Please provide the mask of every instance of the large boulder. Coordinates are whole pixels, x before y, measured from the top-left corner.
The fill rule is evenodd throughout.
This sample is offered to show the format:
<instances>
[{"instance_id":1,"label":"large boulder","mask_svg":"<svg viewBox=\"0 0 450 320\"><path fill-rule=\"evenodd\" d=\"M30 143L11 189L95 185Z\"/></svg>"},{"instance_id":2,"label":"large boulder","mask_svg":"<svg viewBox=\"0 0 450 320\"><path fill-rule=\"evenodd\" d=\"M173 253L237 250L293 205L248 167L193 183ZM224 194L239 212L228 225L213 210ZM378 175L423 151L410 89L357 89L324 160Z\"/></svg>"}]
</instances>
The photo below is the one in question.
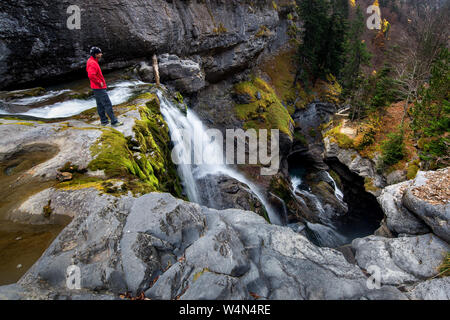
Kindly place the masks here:
<instances>
[{"instance_id":1,"label":"large boulder","mask_svg":"<svg viewBox=\"0 0 450 320\"><path fill-rule=\"evenodd\" d=\"M450 277L445 277L443 278L437 278L422 282L417 285L411 287L407 289L406 295L412 300L450 300Z\"/></svg>"},{"instance_id":2,"label":"large boulder","mask_svg":"<svg viewBox=\"0 0 450 320\"><path fill-rule=\"evenodd\" d=\"M398 285L415 283L426 280L438 274L438 268L442 263L446 254L450 249L450 245L440 239L432 234L410 237L404 237L391 239L374 236L353 240L352 246L355 251L355 257L358 265L362 268L367 270L372 266L379 268L381 285Z\"/></svg>"},{"instance_id":3,"label":"large boulder","mask_svg":"<svg viewBox=\"0 0 450 320\"><path fill-rule=\"evenodd\" d=\"M384 188L380 195L377 199L385 214L387 228L392 232L399 234L406 234L415 235L428 233L431 231L424 222L403 206L402 201L405 190L411 185L410 181L401 183Z\"/></svg>"},{"instance_id":4,"label":"large boulder","mask_svg":"<svg viewBox=\"0 0 450 320\"><path fill-rule=\"evenodd\" d=\"M200 202L201 204L211 208L220 210L227 209L240 209L255 212L268 219L267 213L263 205L258 198L250 189L247 185L227 175L215 175L209 174L197 180L197 185L199 190Z\"/></svg>"},{"instance_id":5,"label":"large boulder","mask_svg":"<svg viewBox=\"0 0 450 320\"><path fill-rule=\"evenodd\" d=\"M198 63L191 60L183 60L175 55L164 54L159 57L159 68L161 80L162 82L166 82L174 85L176 89L184 93L193 93L200 90L206 86L205 75Z\"/></svg>"},{"instance_id":6,"label":"large boulder","mask_svg":"<svg viewBox=\"0 0 450 320\"><path fill-rule=\"evenodd\" d=\"M450 243L450 172L450 168L446 168L441 170L425 172L419 171L411 186L405 192L403 198L403 205L426 223L433 231L438 236Z\"/></svg>"}]
</instances>

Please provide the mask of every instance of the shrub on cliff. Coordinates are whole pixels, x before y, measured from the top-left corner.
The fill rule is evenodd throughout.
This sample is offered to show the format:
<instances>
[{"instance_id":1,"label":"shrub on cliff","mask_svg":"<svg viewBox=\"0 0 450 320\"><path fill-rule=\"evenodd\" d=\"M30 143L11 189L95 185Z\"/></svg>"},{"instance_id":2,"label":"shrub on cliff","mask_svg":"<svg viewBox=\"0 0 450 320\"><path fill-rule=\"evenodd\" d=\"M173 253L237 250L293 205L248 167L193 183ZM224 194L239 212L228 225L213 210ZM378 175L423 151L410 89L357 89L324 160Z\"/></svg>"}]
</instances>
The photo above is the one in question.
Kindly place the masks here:
<instances>
[{"instance_id":1,"label":"shrub on cliff","mask_svg":"<svg viewBox=\"0 0 450 320\"><path fill-rule=\"evenodd\" d=\"M388 139L383 142L381 146L382 154L381 162L383 167L391 166L397 163L404 158L406 153L405 149L403 128L398 131L399 132L394 132L388 135Z\"/></svg>"}]
</instances>

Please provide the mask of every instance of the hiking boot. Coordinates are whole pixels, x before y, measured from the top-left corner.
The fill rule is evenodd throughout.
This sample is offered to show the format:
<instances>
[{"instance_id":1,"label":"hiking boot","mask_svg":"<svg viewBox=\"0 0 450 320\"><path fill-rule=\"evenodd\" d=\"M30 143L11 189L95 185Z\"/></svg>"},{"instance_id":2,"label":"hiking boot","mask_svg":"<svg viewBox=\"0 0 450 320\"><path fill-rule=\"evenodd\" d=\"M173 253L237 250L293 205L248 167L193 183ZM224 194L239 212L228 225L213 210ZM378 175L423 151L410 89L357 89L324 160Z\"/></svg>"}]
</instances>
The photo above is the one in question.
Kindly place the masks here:
<instances>
[{"instance_id":1,"label":"hiking boot","mask_svg":"<svg viewBox=\"0 0 450 320\"><path fill-rule=\"evenodd\" d=\"M124 123L119 121L113 124L111 124L111 126L116 127L124 125Z\"/></svg>"}]
</instances>

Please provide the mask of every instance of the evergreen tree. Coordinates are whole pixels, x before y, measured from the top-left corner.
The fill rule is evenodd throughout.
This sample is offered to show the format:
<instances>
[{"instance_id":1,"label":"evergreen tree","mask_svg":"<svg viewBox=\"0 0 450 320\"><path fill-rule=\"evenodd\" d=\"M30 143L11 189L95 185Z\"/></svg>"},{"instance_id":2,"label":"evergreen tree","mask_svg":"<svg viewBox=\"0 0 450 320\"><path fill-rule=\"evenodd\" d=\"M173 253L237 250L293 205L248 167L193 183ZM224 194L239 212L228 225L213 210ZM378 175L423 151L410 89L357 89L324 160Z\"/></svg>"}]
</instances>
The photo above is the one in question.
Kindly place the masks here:
<instances>
[{"instance_id":1,"label":"evergreen tree","mask_svg":"<svg viewBox=\"0 0 450 320\"><path fill-rule=\"evenodd\" d=\"M347 40L345 44L345 48L346 54L344 67L342 71L342 78L344 86L347 92L357 89L361 82L360 70L363 65L368 65L372 56L368 51L366 45L362 40L362 36L365 26L365 19L360 7L358 5L354 20L351 22Z\"/></svg>"},{"instance_id":2,"label":"evergreen tree","mask_svg":"<svg viewBox=\"0 0 450 320\"><path fill-rule=\"evenodd\" d=\"M432 66L431 73L431 77L429 83L422 88L419 93L419 98L415 103L411 111L412 119L411 125L419 142L420 153L421 159L427 163L426 167L430 166L447 166L449 163L449 151L450 139L447 134L450 130L450 51L446 48L442 48L440 53Z\"/></svg>"},{"instance_id":3,"label":"evergreen tree","mask_svg":"<svg viewBox=\"0 0 450 320\"><path fill-rule=\"evenodd\" d=\"M302 41L299 50L300 63L313 83L319 78L324 78L329 74L338 75L344 63L345 41L347 25L347 21L344 17L346 13L342 5L338 5L342 0L335 0L331 2L328 0L311 0L309 1L301 1L298 6L298 12L303 22Z\"/></svg>"},{"instance_id":4,"label":"evergreen tree","mask_svg":"<svg viewBox=\"0 0 450 320\"><path fill-rule=\"evenodd\" d=\"M307 74L313 78L314 83L317 77L323 74L322 70L323 61L322 56L324 51L324 41L326 34L328 31L328 23L329 2L325 0L312 0L310 1L300 1L298 8L298 13L302 21L303 21L302 42L299 47L299 56L301 66L305 68L307 72Z\"/></svg>"}]
</instances>

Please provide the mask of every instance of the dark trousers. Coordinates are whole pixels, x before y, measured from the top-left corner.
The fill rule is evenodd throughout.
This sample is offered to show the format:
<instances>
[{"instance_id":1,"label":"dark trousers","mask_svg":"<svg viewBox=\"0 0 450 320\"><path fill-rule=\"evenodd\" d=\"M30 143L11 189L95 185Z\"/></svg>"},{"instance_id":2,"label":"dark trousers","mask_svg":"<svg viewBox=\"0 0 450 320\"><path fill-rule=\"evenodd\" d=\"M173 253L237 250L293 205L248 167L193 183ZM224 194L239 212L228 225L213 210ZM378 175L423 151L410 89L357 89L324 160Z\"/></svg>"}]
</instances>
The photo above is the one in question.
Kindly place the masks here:
<instances>
[{"instance_id":1,"label":"dark trousers","mask_svg":"<svg viewBox=\"0 0 450 320\"><path fill-rule=\"evenodd\" d=\"M109 121L106 115L107 114L111 121L111 124L114 124L118 122L117 118L115 116L113 111L112 104L108 95L106 89L93 89L93 90L97 105L97 110L100 117L101 123L101 124L106 125L110 122Z\"/></svg>"}]
</instances>

